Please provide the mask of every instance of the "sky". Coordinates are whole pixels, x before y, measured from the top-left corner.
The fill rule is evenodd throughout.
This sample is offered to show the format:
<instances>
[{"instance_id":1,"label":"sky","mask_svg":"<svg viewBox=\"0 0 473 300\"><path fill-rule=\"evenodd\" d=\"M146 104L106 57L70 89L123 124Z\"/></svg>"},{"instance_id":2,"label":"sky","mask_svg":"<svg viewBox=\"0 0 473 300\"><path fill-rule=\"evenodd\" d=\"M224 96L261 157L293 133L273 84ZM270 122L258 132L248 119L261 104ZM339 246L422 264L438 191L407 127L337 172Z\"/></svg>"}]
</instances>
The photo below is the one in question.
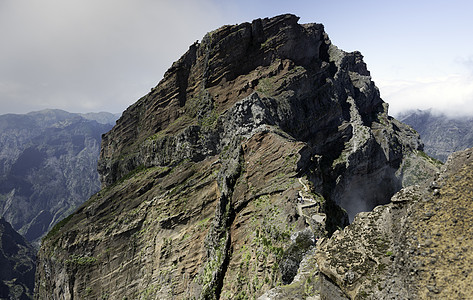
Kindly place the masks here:
<instances>
[{"instance_id":1,"label":"sky","mask_svg":"<svg viewBox=\"0 0 473 300\"><path fill-rule=\"evenodd\" d=\"M300 23L322 23L333 44L346 51L360 51L384 100L389 103L391 116L409 109L432 109L452 115L473 115L473 17L473 1L400 0L396 1L363 0L353 1L336 0L278 1L172 0L0 0L0 113L22 113L49 108L63 109L72 112L93 112L104 111L120 113L143 96L162 79L165 71L197 40L201 40L206 33L226 24L235 24L291 12L300 17Z\"/></svg>"}]
</instances>

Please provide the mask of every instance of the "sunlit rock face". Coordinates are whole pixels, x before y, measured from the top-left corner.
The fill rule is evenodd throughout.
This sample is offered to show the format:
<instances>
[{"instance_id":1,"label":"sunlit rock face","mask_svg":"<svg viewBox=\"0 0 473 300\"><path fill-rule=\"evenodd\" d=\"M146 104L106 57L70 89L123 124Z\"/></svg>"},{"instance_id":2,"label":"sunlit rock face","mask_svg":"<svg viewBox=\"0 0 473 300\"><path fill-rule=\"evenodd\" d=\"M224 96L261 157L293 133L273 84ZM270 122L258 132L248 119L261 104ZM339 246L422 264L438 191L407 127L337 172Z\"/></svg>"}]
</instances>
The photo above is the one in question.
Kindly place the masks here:
<instances>
[{"instance_id":1,"label":"sunlit rock face","mask_svg":"<svg viewBox=\"0 0 473 300\"><path fill-rule=\"evenodd\" d=\"M310 297L319 288L316 264L312 253L317 242L348 224L348 215L338 204L347 208L350 215L388 201L401 187L437 170L428 159L418 153L423 146L415 132L387 115L387 106L381 99L359 52L347 53L332 45L321 24L299 24L296 15L282 15L272 18L219 28L196 43L170 68L157 86L125 111L115 127L103 137L99 167L103 188L71 216L54 228L44 241L39 256L36 289L37 298L89 298L132 299L142 298L163 299L229 299L275 296L294 292L302 298Z\"/></svg>"}]
</instances>

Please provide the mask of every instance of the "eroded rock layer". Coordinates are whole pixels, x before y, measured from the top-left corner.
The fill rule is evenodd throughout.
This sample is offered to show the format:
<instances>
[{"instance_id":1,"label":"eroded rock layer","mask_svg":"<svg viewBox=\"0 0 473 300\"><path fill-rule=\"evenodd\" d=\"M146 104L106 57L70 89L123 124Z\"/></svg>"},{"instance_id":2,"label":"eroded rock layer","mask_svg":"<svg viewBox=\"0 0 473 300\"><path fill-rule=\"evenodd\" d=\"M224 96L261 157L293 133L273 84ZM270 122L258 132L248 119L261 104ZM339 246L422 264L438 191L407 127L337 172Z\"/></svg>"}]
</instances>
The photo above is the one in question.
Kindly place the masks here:
<instances>
[{"instance_id":1,"label":"eroded rock layer","mask_svg":"<svg viewBox=\"0 0 473 300\"><path fill-rule=\"evenodd\" d=\"M336 204L346 207L350 215L388 201L403 185L421 179L437 169L431 160L421 155L422 145L416 132L387 115L387 106L381 99L359 52L347 53L333 46L321 24L297 24L298 18L291 14L232 26L225 26L207 34L200 43L196 43L168 70L163 79L152 91L126 110L113 129L103 137L99 167L103 188L76 212L53 229L44 240L39 256L36 295L41 299L103 298L118 299L241 299L288 292L272 289L278 285L297 290L301 298L311 297L319 289L317 277L307 271L316 263L310 256L318 238L326 237L348 224L348 214Z\"/></svg>"},{"instance_id":2,"label":"eroded rock layer","mask_svg":"<svg viewBox=\"0 0 473 300\"><path fill-rule=\"evenodd\" d=\"M472 285L473 256L470 250L473 238L473 210L471 196L473 189L473 150L469 149L452 155L435 181L423 186L413 186L402 190L393 197L391 204L377 207L372 212L359 214L353 223L342 231L337 231L330 240L321 243L317 256L321 273L322 283L321 294L323 299L468 299L473 294Z\"/></svg>"}]
</instances>

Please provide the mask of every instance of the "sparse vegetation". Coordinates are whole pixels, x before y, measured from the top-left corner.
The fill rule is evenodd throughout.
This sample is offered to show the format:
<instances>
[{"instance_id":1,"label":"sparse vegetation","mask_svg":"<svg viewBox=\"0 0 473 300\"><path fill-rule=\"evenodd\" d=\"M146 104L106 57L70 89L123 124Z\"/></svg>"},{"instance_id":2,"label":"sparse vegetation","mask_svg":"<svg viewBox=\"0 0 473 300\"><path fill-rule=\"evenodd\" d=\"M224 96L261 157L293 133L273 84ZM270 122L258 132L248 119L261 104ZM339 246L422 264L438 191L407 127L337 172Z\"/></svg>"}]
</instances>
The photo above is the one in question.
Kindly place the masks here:
<instances>
[{"instance_id":1,"label":"sparse vegetation","mask_svg":"<svg viewBox=\"0 0 473 300\"><path fill-rule=\"evenodd\" d=\"M442 163L441 161L431 157L424 152L422 151L417 151L417 154L421 157L422 157L435 165L439 166L443 165L443 161Z\"/></svg>"},{"instance_id":2,"label":"sparse vegetation","mask_svg":"<svg viewBox=\"0 0 473 300\"><path fill-rule=\"evenodd\" d=\"M273 37L269 37L266 41L261 44L260 48L263 49L268 47L276 38L276 36L271 36Z\"/></svg>"},{"instance_id":3,"label":"sparse vegetation","mask_svg":"<svg viewBox=\"0 0 473 300\"><path fill-rule=\"evenodd\" d=\"M71 214L56 224L47 234L43 239L43 241L49 239L50 239L56 235L61 229L63 227L70 221L73 216L73 214Z\"/></svg>"},{"instance_id":4,"label":"sparse vegetation","mask_svg":"<svg viewBox=\"0 0 473 300\"><path fill-rule=\"evenodd\" d=\"M260 79L256 88L257 92L261 93L262 95L266 97L270 97L274 95L275 89L274 83L274 79L266 77L267 78L264 78Z\"/></svg>"},{"instance_id":5,"label":"sparse vegetation","mask_svg":"<svg viewBox=\"0 0 473 300\"><path fill-rule=\"evenodd\" d=\"M93 257L86 256L72 255L69 259L65 261L65 263L70 265L85 266L93 264L97 261L97 258Z\"/></svg>"}]
</instances>

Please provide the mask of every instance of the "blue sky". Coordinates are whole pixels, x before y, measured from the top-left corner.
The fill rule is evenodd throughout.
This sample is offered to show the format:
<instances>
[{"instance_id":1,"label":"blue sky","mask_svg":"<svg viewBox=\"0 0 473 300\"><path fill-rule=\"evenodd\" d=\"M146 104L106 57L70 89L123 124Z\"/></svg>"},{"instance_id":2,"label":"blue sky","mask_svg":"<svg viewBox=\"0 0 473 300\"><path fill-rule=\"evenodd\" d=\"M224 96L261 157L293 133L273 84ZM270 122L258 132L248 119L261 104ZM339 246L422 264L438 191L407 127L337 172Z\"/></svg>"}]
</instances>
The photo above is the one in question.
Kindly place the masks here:
<instances>
[{"instance_id":1,"label":"blue sky","mask_svg":"<svg viewBox=\"0 0 473 300\"><path fill-rule=\"evenodd\" d=\"M473 19L470 15L473 10L473 2L456 0L448 1L271 1L177 0L171 1L135 0L0 0L0 38L2 42L0 49L0 113L24 113L45 108L59 108L74 112L102 111L121 112L146 93L159 82L167 68L184 53L193 42L202 38L207 32L226 24L234 24L290 12L301 17L300 23L322 23L333 43L345 51L358 50L363 54L373 79L380 90L382 98L390 104L390 113L395 115L404 109L431 108L451 114L473 115Z\"/></svg>"}]
</instances>

